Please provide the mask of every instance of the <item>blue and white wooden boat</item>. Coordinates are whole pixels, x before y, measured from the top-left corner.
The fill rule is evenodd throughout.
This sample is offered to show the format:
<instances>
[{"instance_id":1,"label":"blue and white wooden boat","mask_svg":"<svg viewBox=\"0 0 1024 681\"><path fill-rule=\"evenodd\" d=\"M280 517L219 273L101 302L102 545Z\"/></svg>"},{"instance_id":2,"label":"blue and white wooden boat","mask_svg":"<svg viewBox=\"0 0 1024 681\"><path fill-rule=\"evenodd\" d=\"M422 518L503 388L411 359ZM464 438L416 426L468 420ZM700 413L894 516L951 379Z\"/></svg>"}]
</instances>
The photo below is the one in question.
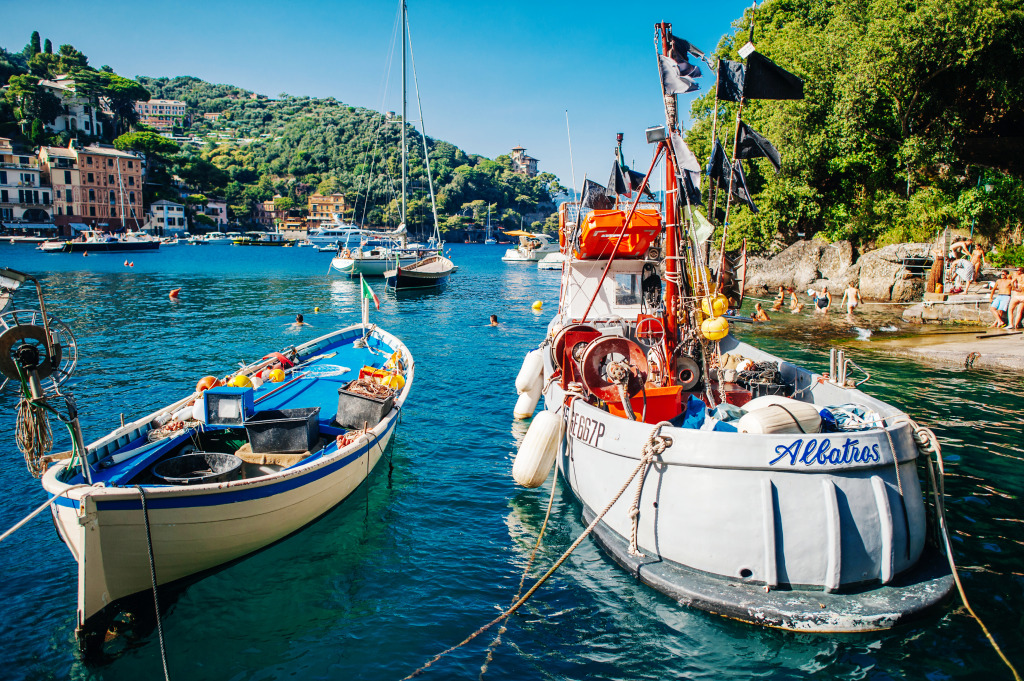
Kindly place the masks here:
<instances>
[{"instance_id":1,"label":"blue and white wooden boat","mask_svg":"<svg viewBox=\"0 0 1024 681\"><path fill-rule=\"evenodd\" d=\"M85 447L85 466L79 456L50 466L41 481L48 494L58 500L51 506L57 530L78 563L78 622L80 634L105 623L121 599L153 588L149 563L152 559L158 584L172 583L240 558L298 530L340 503L364 481L379 461L393 434L414 377L414 360L401 340L379 328L359 325L344 328L246 366L237 375L254 376L284 358L292 363L281 382L266 382L254 388L211 389L196 406L198 391L121 427ZM317 441L302 452L266 453L266 442L256 448L248 428L273 411L320 409L308 426L317 431ZM384 367L394 394L379 407L379 422L372 417L352 428L341 425L339 390L367 369ZM162 462L200 449L243 459L225 480L174 485L155 476ZM243 419L246 425L212 423ZM294 435L294 421L284 429Z\"/></svg>"}]
</instances>

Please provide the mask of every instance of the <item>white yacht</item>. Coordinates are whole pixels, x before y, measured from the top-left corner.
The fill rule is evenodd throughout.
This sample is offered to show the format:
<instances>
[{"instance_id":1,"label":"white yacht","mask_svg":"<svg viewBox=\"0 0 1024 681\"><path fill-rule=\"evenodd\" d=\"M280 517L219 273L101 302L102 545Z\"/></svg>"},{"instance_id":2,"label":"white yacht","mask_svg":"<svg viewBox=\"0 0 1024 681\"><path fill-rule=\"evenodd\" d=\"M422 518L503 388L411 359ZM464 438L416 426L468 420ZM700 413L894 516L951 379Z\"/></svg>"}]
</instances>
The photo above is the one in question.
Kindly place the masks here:
<instances>
[{"instance_id":1,"label":"white yacht","mask_svg":"<svg viewBox=\"0 0 1024 681\"><path fill-rule=\"evenodd\" d=\"M538 262L550 253L557 253L559 248L557 243L552 243L550 235L520 231L506 232L507 235L520 238L517 248L508 249L501 260L508 262Z\"/></svg>"}]
</instances>

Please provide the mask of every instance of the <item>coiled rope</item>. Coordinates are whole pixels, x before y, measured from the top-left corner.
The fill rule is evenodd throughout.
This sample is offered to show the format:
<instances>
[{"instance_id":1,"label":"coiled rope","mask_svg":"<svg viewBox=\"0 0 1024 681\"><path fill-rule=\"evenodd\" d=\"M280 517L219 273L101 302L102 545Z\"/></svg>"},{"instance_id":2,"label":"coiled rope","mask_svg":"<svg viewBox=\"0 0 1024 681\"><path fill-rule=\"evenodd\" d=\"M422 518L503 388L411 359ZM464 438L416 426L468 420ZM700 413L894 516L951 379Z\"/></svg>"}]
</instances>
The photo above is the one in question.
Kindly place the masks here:
<instances>
[{"instance_id":1,"label":"coiled rope","mask_svg":"<svg viewBox=\"0 0 1024 681\"><path fill-rule=\"evenodd\" d=\"M42 459L53 447L52 431L47 418L45 406L23 397L19 402L16 420L16 439L17 445L24 456L28 470L35 479L41 478L47 468Z\"/></svg>"},{"instance_id":2,"label":"coiled rope","mask_svg":"<svg viewBox=\"0 0 1024 681\"><path fill-rule=\"evenodd\" d=\"M593 531L597 525L625 492L636 477L650 462L654 457L652 443L662 428L671 424L663 421L655 425L651 435L645 444L640 461L608 503L595 517L582 533L556 561L549 570L534 583L532 587L511 606L498 616L475 631L459 643L439 653L419 668L400 681L406 681L419 675L443 657L467 644L494 625L506 619L520 608L550 577L568 558L573 552Z\"/></svg>"},{"instance_id":3,"label":"coiled rope","mask_svg":"<svg viewBox=\"0 0 1024 681\"><path fill-rule=\"evenodd\" d=\"M929 428L920 426L908 416L900 416L893 420L893 424L906 421L912 427L914 439L918 449L926 458L928 473L933 495L940 534L954 581L962 601L969 614L978 624L994 650L1009 669L1016 681L1021 681L1021 676L1002 650L986 626L970 605L956 567L945 515L944 500L944 464L941 454L941 446L935 433ZM939 474L937 479L935 470L937 466Z\"/></svg>"}]
</instances>

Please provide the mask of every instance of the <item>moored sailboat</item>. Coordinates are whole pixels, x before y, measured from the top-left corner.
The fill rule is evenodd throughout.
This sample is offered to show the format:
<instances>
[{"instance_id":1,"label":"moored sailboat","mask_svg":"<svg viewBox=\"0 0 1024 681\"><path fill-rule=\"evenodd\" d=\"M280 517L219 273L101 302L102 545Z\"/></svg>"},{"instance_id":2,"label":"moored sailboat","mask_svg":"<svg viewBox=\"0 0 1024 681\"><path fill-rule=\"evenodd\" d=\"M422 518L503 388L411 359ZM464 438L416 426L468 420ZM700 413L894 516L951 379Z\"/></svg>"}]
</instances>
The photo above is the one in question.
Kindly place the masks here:
<instances>
[{"instance_id":1,"label":"moored sailboat","mask_svg":"<svg viewBox=\"0 0 1024 681\"><path fill-rule=\"evenodd\" d=\"M852 632L888 628L937 608L954 588L952 576L943 556L927 543L929 521L916 468L933 464L917 443L924 433L904 412L859 390L847 371L856 365L835 352L829 374L813 373L730 336L726 312L742 304L742 259L723 255L713 275L706 264L711 225L700 213L700 167L682 138L674 95L688 91L700 70L687 62L693 46L671 35L670 24L657 24L666 124L646 131L655 153L647 174L633 173L617 159L609 189L588 182L580 202L561 205L559 243L565 259L559 307L539 348L528 354L517 380L516 418L529 418L542 395L545 407L530 426L512 472L528 488L542 484L553 464L582 506L583 515L607 554L641 581L683 604L756 624L800 631ZM745 191L735 151L731 170L715 178L728 193L725 204ZM664 205L640 204L660 161L664 161Z\"/></svg>"}]
</instances>

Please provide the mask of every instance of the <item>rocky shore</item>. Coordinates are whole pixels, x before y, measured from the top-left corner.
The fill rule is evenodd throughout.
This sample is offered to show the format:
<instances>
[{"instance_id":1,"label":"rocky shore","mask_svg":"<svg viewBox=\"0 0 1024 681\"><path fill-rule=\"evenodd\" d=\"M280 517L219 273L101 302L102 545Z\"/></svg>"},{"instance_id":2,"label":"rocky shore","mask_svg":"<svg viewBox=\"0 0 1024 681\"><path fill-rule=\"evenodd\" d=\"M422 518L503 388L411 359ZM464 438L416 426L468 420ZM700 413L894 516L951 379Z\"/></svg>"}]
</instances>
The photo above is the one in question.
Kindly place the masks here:
<instances>
[{"instance_id":1,"label":"rocky shore","mask_svg":"<svg viewBox=\"0 0 1024 681\"><path fill-rule=\"evenodd\" d=\"M928 257L932 245L927 243L908 243L892 245L857 256L850 242L844 241L833 243L815 239L798 241L771 258L753 256L748 259L745 292L751 295L774 295L780 286L791 287L798 291L813 288L817 290L827 287L833 296L840 296L851 282L856 284L865 300L884 302L904 303L922 299L926 277L917 275L907 266L908 262Z\"/></svg>"}]
</instances>

